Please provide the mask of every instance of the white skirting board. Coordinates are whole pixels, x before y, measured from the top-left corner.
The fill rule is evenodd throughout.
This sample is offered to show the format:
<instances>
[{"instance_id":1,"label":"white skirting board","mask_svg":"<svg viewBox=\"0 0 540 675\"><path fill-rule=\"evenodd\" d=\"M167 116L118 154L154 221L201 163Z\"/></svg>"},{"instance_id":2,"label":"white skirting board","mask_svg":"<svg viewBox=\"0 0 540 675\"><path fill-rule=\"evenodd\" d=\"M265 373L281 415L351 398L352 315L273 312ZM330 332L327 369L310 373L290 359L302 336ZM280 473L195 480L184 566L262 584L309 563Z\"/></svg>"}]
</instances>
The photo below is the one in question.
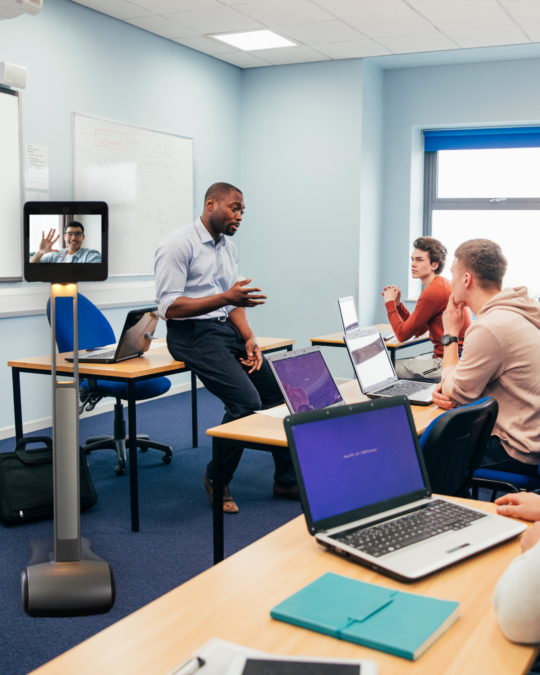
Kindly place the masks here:
<instances>
[{"instance_id":1,"label":"white skirting board","mask_svg":"<svg viewBox=\"0 0 540 675\"><path fill-rule=\"evenodd\" d=\"M111 398L106 398L95 407L93 411L89 412L84 412L79 419L84 419L108 412L114 411L115 400ZM24 434L51 427L52 423L52 417L48 417L23 424L23 432ZM161 396L145 401L136 402L138 406L149 401L155 401L162 398L185 392L191 390L191 382L171 386L170 390ZM15 436L15 426L0 428L0 440L13 437ZM203 384L197 379L197 388L203 388ZM127 401L123 401L124 407L127 407Z\"/></svg>"}]
</instances>

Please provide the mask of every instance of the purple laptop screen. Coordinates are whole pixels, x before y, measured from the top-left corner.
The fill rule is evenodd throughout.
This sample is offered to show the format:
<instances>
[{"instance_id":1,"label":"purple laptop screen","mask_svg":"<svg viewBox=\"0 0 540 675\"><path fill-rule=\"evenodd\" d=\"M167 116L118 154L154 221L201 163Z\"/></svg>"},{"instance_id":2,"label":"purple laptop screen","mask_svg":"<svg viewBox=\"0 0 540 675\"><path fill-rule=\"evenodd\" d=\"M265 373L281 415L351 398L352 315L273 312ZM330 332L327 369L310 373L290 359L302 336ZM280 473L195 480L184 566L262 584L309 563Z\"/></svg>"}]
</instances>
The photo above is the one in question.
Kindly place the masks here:
<instances>
[{"instance_id":1,"label":"purple laptop screen","mask_svg":"<svg viewBox=\"0 0 540 675\"><path fill-rule=\"evenodd\" d=\"M273 362L273 366L294 412L301 412L320 409L331 405L340 402L342 398L322 356L319 351L297 355L293 357Z\"/></svg>"},{"instance_id":2,"label":"purple laptop screen","mask_svg":"<svg viewBox=\"0 0 540 675\"><path fill-rule=\"evenodd\" d=\"M317 521L419 490L425 487L405 406L387 408L348 415L293 426L292 431L302 475L313 520Z\"/></svg>"}]
</instances>

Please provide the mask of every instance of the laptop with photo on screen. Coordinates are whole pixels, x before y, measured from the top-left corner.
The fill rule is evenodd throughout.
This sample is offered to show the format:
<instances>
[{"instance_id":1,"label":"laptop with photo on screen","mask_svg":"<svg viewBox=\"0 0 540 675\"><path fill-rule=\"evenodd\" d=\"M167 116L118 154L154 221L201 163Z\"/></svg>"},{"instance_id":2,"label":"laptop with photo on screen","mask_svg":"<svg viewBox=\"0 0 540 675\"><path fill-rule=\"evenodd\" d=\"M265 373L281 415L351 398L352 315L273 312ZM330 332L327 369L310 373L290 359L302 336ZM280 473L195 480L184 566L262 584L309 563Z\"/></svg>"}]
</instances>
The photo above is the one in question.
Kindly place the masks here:
<instances>
[{"instance_id":1,"label":"laptop with photo on screen","mask_svg":"<svg viewBox=\"0 0 540 675\"><path fill-rule=\"evenodd\" d=\"M289 352L272 354L267 357L268 362L284 397L288 409L291 414L330 407L346 405L336 383L330 372L319 347L310 347Z\"/></svg>"},{"instance_id":2,"label":"laptop with photo on screen","mask_svg":"<svg viewBox=\"0 0 540 675\"><path fill-rule=\"evenodd\" d=\"M354 296L348 296L338 300L339 307L345 334L353 331L359 329L359 326L355 301ZM394 332L385 332L381 332L384 340L388 340L395 337Z\"/></svg>"},{"instance_id":3,"label":"laptop with photo on screen","mask_svg":"<svg viewBox=\"0 0 540 675\"><path fill-rule=\"evenodd\" d=\"M527 528L524 524L432 494L408 399L400 396L294 415L285 418L284 424L308 529L318 542L333 552L377 571L401 580L414 581L517 536Z\"/></svg>"},{"instance_id":4,"label":"laptop with photo on screen","mask_svg":"<svg viewBox=\"0 0 540 675\"><path fill-rule=\"evenodd\" d=\"M432 394L438 383L417 380L400 380L397 376L391 359L381 335L377 329L356 330L344 336L345 343L362 392L370 398L392 397L398 395L405 395L413 405L428 405L432 403Z\"/></svg>"},{"instance_id":5,"label":"laptop with photo on screen","mask_svg":"<svg viewBox=\"0 0 540 675\"><path fill-rule=\"evenodd\" d=\"M150 348L159 319L157 306L131 310L127 315L120 339L117 344L108 345L101 348L83 351L79 351L79 363L115 363L140 356ZM74 357L67 357L65 361L72 362Z\"/></svg>"}]
</instances>

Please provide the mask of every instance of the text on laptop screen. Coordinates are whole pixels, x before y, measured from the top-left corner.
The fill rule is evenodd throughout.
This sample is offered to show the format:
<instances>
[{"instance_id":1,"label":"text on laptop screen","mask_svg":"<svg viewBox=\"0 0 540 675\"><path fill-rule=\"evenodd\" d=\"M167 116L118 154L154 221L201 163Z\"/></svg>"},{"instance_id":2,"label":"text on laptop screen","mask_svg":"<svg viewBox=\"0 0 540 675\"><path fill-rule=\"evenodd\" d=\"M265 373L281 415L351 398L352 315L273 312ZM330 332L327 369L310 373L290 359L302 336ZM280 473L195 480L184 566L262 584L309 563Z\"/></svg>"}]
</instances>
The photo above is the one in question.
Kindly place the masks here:
<instances>
[{"instance_id":1,"label":"text on laptop screen","mask_svg":"<svg viewBox=\"0 0 540 675\"><path fill-rule=\"evenodd\" d=\"M375 333L369 335L348 340L349 347L354 366L363 389L366 390L375 385L386 381L391 378L395 377L393 369L388 357L384 343L379 333Z\"/></svg>"},{"instance_id":2,"label":"text on laptop screen","mask_svg":"<svg viewBox=\"0 0 540 675\"><path fill-rule=\"evenodd\" d=\"M293 426L292 431L310 510L314 521L322 520L419 490L425 487L414 442L405 407L399 406L331 418Z\"/></svg>"},{"instance_id":3,"label":"text on laptop screen","mask_svg":"<svg viewBox=\"0 0 540 675\"><path fill-rule=\"evenodd\" d=\"M29 263L64 263L68 262L85 263L102 263L102 216L97 214L75 215L30 214L29 225Z\"/></svg>"},{"instance_id":4,"label":"text on laptop screen","mask_svg":"<svg viewBox=\"0 0 540 675\"><path fill-rule=\"evenodd\" d=\"M356 309L354 304L354 300L351 296L351 298L341 299L339 300L342 317L345 329L345 332L349 332L358 328L358 321Z\"/></svg>"},{"instance_id":5,"label":"text on laptop screen","mask_svg":"<svg viewBox=\"0 0 540 675\"><path fill-rule=\"evenodd\" d=\"M320 409L340 402L342 398L320 352L316 351L273 362L273 366L290 403L295 413Z\"/></svg>"}]
</instances>

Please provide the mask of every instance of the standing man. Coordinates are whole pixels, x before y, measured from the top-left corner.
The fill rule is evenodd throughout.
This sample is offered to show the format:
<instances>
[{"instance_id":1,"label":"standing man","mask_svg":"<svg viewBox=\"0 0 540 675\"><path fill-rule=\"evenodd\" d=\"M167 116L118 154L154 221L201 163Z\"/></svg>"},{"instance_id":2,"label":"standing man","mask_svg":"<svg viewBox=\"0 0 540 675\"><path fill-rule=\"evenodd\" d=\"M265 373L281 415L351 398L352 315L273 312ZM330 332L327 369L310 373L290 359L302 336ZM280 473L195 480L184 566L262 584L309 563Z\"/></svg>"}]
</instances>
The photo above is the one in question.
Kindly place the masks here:
<instances>
[{"instance_id":1,"label":"standing man","mask_svg":"<svg viewBox=\"0 0 540 675\"><path fill-rule=\"evenodd\" d=\"M199 378L207 389L224 403L226 411L222 423L241 418L261 409L270 408L283 403L283 398L266 360L262 354L249 324L244 308L263 304L267 296L257 294L261 289L247 286L252 280L238 281L238 252L231 239L239 228L245 207L242 191L227 183L215 183L206 192L203 215L195 222L174 231L162 240L156 251L155 268L159 313L167 322L167 345L174 358L185 363ZM275 465L273 493L275 497L299 500L299 494L293 466L288 448L277 448L272 451ZM236 514L239 510L230 493L229 484L242 456L243 447L234 447L223 452L223 511ZM204 485L213 504L213 469L211 460L204 478Z\"/></svg>"},{"instance_id":2,"label":"standing man","mask_svg":"<svg viewBox=\"0 0 540 675\"><path fill-rule=\"evenodd\" d=\"M52 248L61 236L58 234L55 238L56 230L51 229L46 237L42 231L42 239L38 250L32 257L30 263L99 263L102 261L101 254L96 250L83 248L82 245L85 238L84 231L84 227L79 221L71 221L64 227L64 240L67 247L60 250Z\"/></svg>"},{"instance_id":3,"label":"standing man","mask_svg":"<svg viewBox=\"0 0 540 675\"><path fill-rule=\"evenodd\" d=\"M538 412L540 405L540 308L538 301L529 298L526 287L501 289L507 266L507 262L498 243L485 239L475 239L462 243L456 251L452 269L452 295L443 316L445 335L443 339L444 351L442 381L433 394L433 402L446 409L473 402L489 395L498 401L500 412L480 465L485 468L537 477L540 460L540 428ZM463 327L463 309L468 306L478 318L467 331L462 358L458 357L457 338Z\"/></svg>"},{"instance_id":4,"label":"standing man","mask_svg":"<svg viewBox=\"0 0 540 675\"><path fill-rule=\"evenodd\" d=\"M412 316L401 302L401 287L386 286L382 292L389 320L396 337L401 343L415 336L419 336L428 331L434 349L433 354L421 355L416 357L396 360L395 367L397 376L401 379L411 379L417 377L437 381L441 380L443 348L441 341L443 334L442 315L447 306L451 291L450 283L441 274L445 265L447 251L441 242L432 237L419 237L413 244L414 248L411 258L411 266L412 278L421 280L423 288ZM465 324L459 336L459 352L462 350L464 333L472 321L468 309L465 315Z\"/></svg>"}]
</instances>

